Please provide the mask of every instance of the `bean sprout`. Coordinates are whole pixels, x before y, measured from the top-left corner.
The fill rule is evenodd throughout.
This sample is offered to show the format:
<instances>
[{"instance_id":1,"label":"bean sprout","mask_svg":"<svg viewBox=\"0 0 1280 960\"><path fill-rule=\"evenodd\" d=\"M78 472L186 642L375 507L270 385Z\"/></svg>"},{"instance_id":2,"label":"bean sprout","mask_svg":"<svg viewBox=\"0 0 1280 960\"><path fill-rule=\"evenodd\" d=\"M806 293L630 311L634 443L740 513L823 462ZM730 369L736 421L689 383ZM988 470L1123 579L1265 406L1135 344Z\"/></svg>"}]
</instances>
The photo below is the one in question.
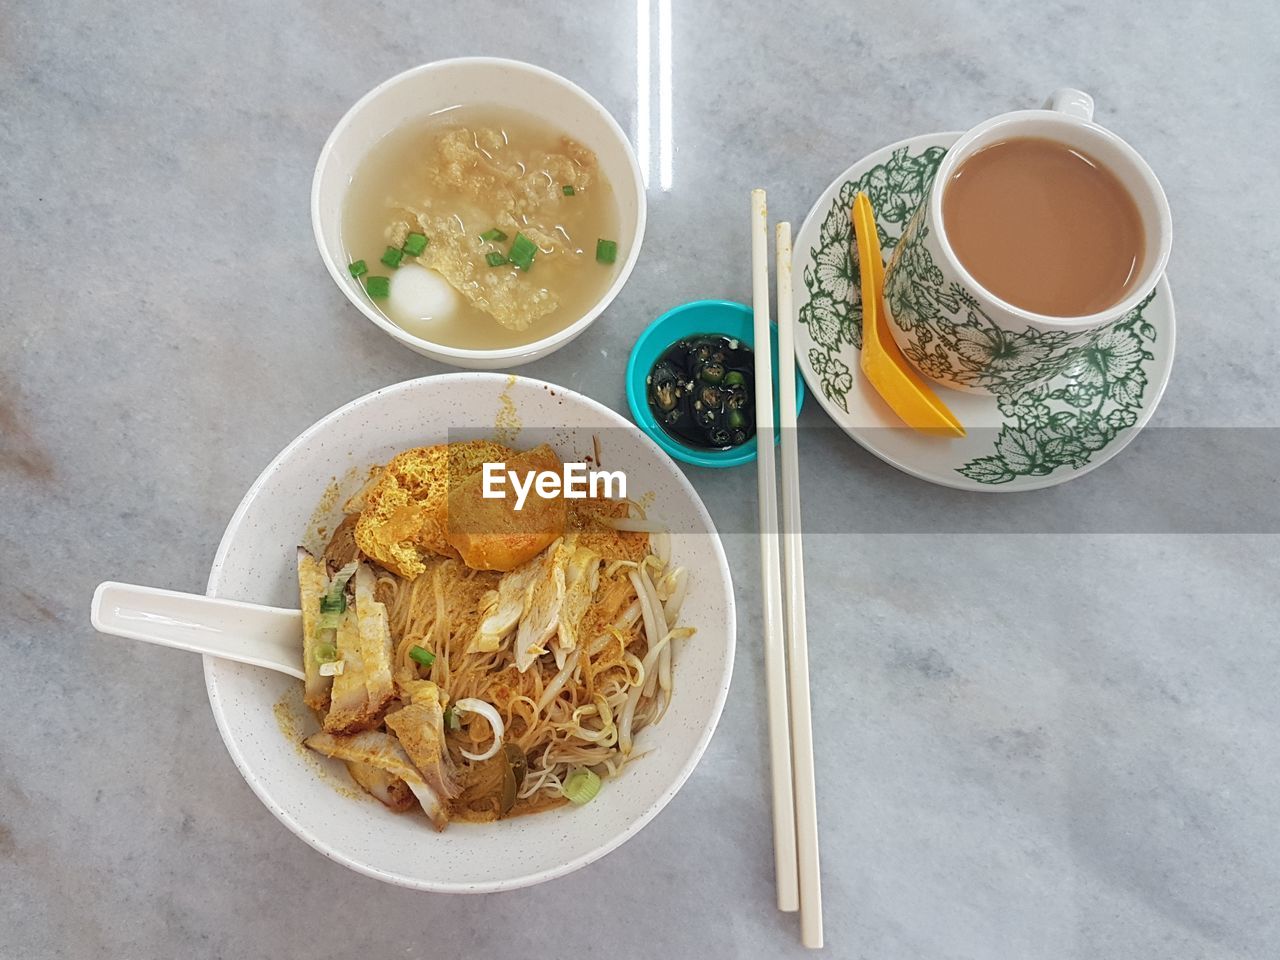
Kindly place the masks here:
<instances>
[{"instance_id":1,"label":"bean sprout","mask_svg":"<svg viewBox=\"0 0 1280 960\"><path fill-rule=\"evenodd\" d=\"M637 706L643 690L639 685L631 686L618 726L619 732L619 748L624 755L630 754L633 745L632 738L632 726ZM651 670L661 652L673 638L690 636L695 632L690 628L679 628L668 631L661 641L650 649L644 658L643 665L646 670Z\"/></svg>"},{"instance_id":2,"label":"bean sprout","mask_svg":"<svg viewBox=\"0 0 1280 960\"><path fill-rule=\"evenodd\" d=\"M638 571L638 578L654 617L654 621L657 631L650 636L666 636L669 626L663 607L657 596L653 583L646 569L646 564L642 563ZM660 685L664 692L669 692L671 688L671 650L667 646L659 658L657 670L649 674L646 680L644 692L646 696L653 696L656 685Z\"/></svg>"},{"instance_id":3,"label":"bean sprout","mask_svg":"<svg viewBox=\"0 0 1280 960\"><path fill-rule=\"evenodd\" d=\"M464 757L473 761L484 761L496 755L502 744L505 730L502 719L498 712L491 704L476 698L465 698L454 702L453 709L455 714L466 713L474 713L484 717L491 725L493 736L493 742L489 749L481 754L474 754L464 749L460 751Z\"/></svg>"},{"instance_id":4,"label":"bean sprout","mask_svg":"<svg viewBox=\"0 0 1280 960\"><path fill-rule=\"evenodd\" d=\"M664 610L668 624L676 622L683 604L687 591L689 577L687 569L679 566L664 578L664 582L667 586L668 595L664 605Z\"/></svg>"}]
</instances>

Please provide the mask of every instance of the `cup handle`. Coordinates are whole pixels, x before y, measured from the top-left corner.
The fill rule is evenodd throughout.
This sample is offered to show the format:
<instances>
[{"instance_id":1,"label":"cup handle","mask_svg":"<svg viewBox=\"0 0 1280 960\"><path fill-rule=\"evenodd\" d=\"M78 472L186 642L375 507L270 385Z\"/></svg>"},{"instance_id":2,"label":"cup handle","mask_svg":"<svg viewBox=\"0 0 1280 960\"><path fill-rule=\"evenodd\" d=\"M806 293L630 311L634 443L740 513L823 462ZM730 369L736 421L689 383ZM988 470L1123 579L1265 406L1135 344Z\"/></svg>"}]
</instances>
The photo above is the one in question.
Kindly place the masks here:
<instances>
[{"instance_id":1,"label":"cup handle","mask_svg":"<svg viewBox=\"0 0 1280 960\"><path fill-rule=\"evenodd\" d=\"M1045 109L1061 112L1073 117L1086 121L1092 121L1094 110L1094 101L1090 95L1078 89L1064 87L1053 92L1043 105Z\"/></svg>"}]
</instances>

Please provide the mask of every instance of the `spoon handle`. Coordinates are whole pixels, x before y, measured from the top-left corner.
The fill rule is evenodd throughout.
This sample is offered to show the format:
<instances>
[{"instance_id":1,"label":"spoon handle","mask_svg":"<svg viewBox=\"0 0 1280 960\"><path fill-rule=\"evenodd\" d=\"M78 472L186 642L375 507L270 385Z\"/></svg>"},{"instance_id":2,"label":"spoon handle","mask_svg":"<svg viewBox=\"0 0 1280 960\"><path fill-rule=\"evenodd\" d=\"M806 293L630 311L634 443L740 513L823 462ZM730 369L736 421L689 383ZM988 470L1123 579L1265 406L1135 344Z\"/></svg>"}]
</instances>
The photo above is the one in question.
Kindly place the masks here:
<instances>
[{"instance_id":1,"label":"spoon handle","mask_svg":"<svg viewBox=\"0 0 1280 960\"><path fill-rule=\"evenodd\" d=\"M210 655L276 670L303 679L301 611L297 611L117 582L101 582L94 594L91 609L91 623L98 632Z\"/></svg>"}]
</instances>

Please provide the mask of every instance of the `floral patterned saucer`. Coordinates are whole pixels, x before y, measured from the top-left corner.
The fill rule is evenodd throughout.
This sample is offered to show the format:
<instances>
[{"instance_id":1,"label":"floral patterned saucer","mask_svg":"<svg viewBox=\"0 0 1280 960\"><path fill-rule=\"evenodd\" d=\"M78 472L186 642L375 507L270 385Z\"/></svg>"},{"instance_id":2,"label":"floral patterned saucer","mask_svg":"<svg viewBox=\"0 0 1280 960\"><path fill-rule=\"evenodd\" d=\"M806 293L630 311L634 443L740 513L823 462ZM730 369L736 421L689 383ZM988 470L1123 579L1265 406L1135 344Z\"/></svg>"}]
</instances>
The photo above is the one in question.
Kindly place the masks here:
<instances>
[{"instance_id":1,"label":"floral patterned saucer","mask_svg":"<svg viewBox=\"0 0 1280 960\"><path fill-rule=\"evenodd\" d=\"M939 395L968 429L966 438L946 439L922 435L902 425L860 373L861 317L858 270L852 249L851 204L857 192L867 191L875 209L887 260L911 214L920 203L947 148L959 138L959 132L914 137L876 151L848 169L823 194L807 217L795 240L794 300L800 310L795 349L802 374L824 409L851 437L887 463L924 480L960 489L1000 492L1045 488L1078 477L1118 454L1150 419L1167 384L1174 354L1175 318L1169 283L1163 277L1153 293L1076 357L1063 373L1044 383L1012 388L998 397L951 390L934 383ZM1006 362L1016 366L1020 357L1011 354Z\"/></svg>"}]
</instances>

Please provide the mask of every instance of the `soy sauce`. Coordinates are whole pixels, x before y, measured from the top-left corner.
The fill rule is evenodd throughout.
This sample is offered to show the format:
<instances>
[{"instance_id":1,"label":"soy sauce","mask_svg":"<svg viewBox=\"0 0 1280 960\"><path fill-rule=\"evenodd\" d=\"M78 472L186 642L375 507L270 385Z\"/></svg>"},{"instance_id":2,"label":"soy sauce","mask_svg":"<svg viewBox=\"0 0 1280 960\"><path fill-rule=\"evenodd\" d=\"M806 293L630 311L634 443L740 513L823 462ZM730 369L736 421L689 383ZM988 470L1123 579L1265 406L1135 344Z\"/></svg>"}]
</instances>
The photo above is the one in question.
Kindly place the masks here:
<instances>
[{"instance_id":1,"label":"soy sauce","mask_svg":"<svg viewBox=\"0 0 1280 960\"><path fill-rule=\"evenodd\" d=\"M679 340L668 348L654 365L647 379L648 402L653 415L665 432L686 445L707 449L727 450L740 445L755 435L754 398L754 352L738 340L717 334L700 334Z\"/></svg>"}]
</instances>

